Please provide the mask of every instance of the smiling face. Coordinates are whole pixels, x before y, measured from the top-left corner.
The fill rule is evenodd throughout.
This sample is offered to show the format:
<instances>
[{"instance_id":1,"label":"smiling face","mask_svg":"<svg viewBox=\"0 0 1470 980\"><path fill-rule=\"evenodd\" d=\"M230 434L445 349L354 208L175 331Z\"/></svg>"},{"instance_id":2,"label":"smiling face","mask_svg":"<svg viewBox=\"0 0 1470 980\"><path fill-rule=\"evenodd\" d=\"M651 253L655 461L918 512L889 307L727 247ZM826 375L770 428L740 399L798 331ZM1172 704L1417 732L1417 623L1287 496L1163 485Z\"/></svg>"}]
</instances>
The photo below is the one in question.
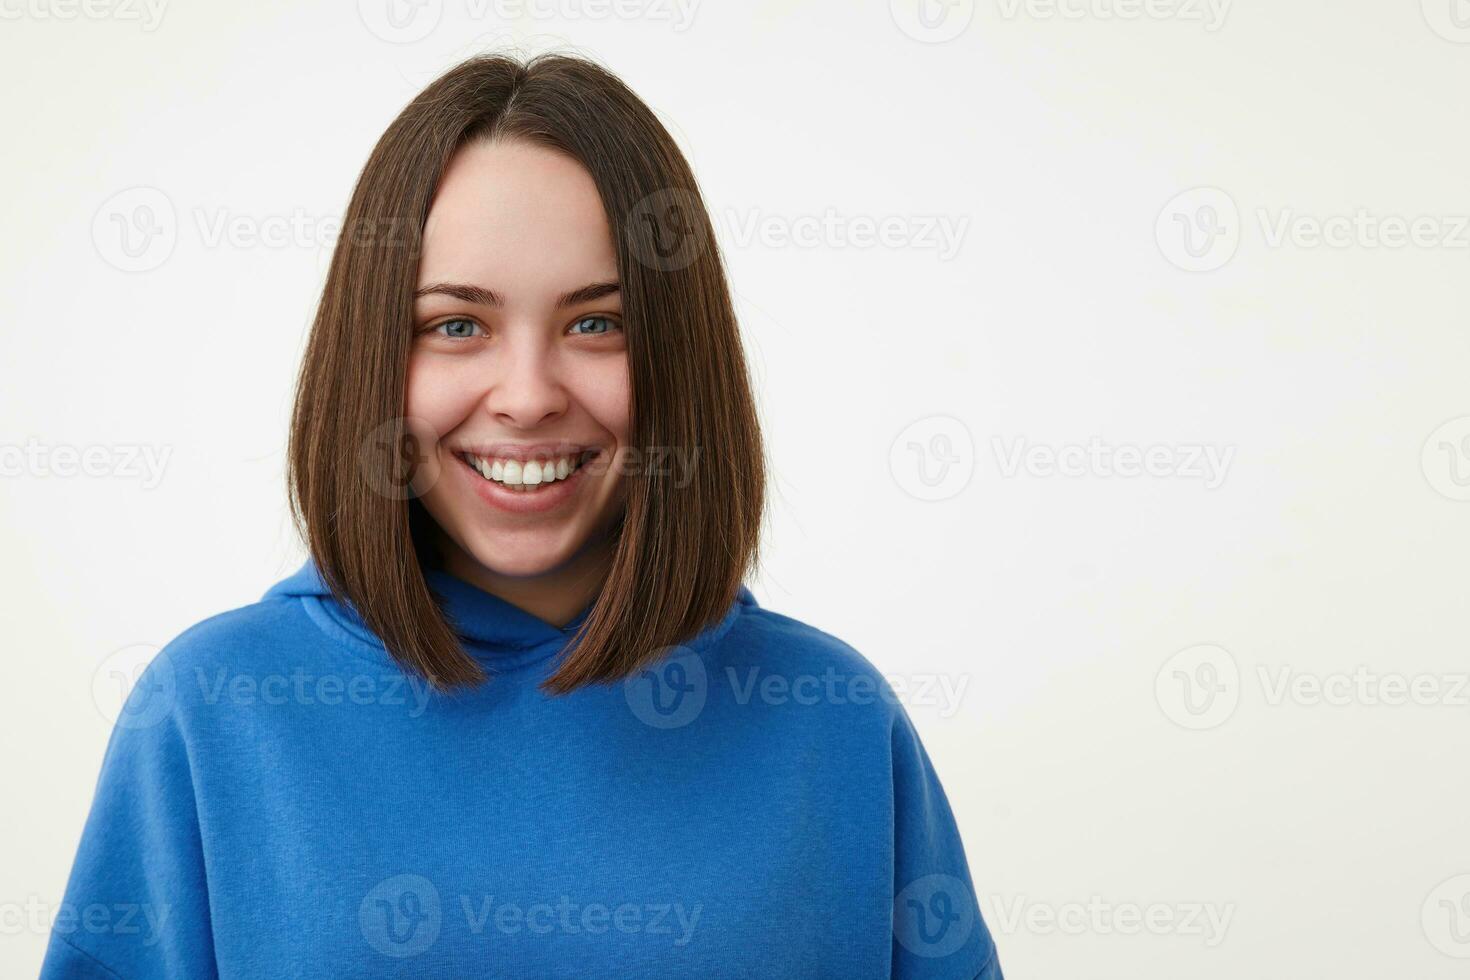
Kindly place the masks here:
<instances>
[{"instance_id":1,"label":"smiling face","mask_svg":"<svg viewBox=\"0 0 1470 980\"><path fill-rule=\"evenodd\" d=\"M630 436L630 386L616 260L608 221L591 174L567 155L523 141L479 142L466 145L454 154L439 184L424 228L404 410L425 440L433 481L420 500L437 524L448 570L483 585L552 574L594 561L625 502L621 476L615 464Z\"/></svg>"}]
</instances>

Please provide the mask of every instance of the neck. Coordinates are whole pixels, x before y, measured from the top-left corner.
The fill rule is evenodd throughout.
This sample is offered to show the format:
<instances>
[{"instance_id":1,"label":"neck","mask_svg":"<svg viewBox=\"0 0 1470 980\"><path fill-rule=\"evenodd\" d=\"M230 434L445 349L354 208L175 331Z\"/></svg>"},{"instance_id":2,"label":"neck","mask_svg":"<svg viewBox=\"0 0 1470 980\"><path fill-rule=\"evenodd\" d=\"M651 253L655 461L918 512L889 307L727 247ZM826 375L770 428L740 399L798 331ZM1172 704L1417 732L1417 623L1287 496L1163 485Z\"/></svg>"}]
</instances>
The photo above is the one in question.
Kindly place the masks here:
<instances>
[{"instance_id":1,"label":"neck","mask_svg":"<svg viewBox=\"0 0 1470 980\"><path fill-rule=\"evenodd\" d=\"M597 597L610 570L613 555L612 542L605 537L589 542L564 564L542 574L529 577L503 575L490 570L441 532L436 534L445 571L559 628L564 626Z\"/></svg>"}]
</instances>

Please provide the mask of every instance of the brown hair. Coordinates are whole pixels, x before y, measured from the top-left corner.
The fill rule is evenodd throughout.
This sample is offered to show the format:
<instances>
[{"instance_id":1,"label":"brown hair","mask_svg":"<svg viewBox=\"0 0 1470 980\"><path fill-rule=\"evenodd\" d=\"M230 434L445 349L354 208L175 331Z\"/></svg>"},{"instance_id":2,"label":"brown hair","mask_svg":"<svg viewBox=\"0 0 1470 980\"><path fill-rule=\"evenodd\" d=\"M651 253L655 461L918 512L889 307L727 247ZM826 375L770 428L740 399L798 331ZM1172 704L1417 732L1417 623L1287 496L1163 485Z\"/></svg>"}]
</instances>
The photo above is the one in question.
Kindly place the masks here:
<instances>
[{"instance_id":1,"label":"brown hair","mask_svg":"<svg viewBox=\"0 0 1470 980\"><path fill-rule=\"evenodd\" d=\"M355 609L400 664L443 690L481 683L486 673L463 649L425 582L424 570L436 561L426 543L432 520L411 492L384 492L405 485L394 454L369 452L374 443L402 450L409 438L403 417L418 255L427 212L446 164L459 146L475 139L520 139L563 152L587 169L598 188L613 236L621 289L631 388L631 446L641 451L686 453L697 460L688 485L676 486L663 466L632 467L609 576L556 672L541 684L553 695L626 678L725 614L757 556L766 467L756 411L727 282L705 206L688 163L650 109L610 71L576 56L542 55L526 60L488 54L464 61L430 84L395 119L374 147L354 188L301 366L290 434L288 479L293 519L329 589Z\"/></svg>"}]
</instances>

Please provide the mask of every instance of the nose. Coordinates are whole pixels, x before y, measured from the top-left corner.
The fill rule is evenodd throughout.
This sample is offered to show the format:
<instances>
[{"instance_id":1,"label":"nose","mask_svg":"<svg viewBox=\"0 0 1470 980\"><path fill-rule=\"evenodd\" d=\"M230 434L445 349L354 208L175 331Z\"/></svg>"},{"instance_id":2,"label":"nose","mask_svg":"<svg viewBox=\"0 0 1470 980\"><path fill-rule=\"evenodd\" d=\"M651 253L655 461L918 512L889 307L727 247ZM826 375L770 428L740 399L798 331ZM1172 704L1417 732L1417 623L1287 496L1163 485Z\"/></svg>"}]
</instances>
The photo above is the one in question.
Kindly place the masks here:
<instances>
[{"instance_id":1,"label":"nose","mask_svg":"<svg viewBox=\"0 0 1470 980\"><path fill-rule=\"evenodd\" d=\"M554 353L547 344L529 335L530 331L506 331L515 338L502 347L492 371L491 383L484 397L484 407L499 422L509 427L530 430L554 420L566 412L568 405L568 395L560 376Z\"/></svg>"}]
</instances>

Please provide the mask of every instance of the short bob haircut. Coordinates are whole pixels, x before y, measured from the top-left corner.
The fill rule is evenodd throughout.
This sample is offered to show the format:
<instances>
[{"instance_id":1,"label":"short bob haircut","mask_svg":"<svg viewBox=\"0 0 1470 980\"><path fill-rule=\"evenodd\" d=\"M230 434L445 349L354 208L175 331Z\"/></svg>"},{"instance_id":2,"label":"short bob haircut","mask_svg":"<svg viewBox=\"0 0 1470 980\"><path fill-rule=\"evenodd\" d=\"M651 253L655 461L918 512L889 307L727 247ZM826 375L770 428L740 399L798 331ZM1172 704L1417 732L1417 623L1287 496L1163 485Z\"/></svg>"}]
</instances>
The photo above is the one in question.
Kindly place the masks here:
<instances>
[{"instance_id":1,"label":"short bob haircut","mask_svg":"<svg viewBox=\"0 0 1470 980\"><path fill-rule=\"evenodd\" d=\"M471 57L435 80L396 117L373 149L352 193L300 369L289 439L287 480L293 521L332 594L354 609L401 665L443 691L479 685L487 674L464 649L423 572L442 563L431 542L432 519L412 492L383 492L404 483L399 453L370 451L385 444L423 459L403 418L418 260L425 221L441 175L454 151L471 140L525 140L567 154L591 173L608 219L617 257L631 386L631 446L651 460L675 452L698 462L676 485L667 466L631 466L608 577L557 669L540 687L551 695L628 678L724 615L757 557L767 468L751 386L727 282L706 208L688 163L654 114L616 75L580 57L547 53L525 60L499 54Z\"/></svg>"}]
</instances>

